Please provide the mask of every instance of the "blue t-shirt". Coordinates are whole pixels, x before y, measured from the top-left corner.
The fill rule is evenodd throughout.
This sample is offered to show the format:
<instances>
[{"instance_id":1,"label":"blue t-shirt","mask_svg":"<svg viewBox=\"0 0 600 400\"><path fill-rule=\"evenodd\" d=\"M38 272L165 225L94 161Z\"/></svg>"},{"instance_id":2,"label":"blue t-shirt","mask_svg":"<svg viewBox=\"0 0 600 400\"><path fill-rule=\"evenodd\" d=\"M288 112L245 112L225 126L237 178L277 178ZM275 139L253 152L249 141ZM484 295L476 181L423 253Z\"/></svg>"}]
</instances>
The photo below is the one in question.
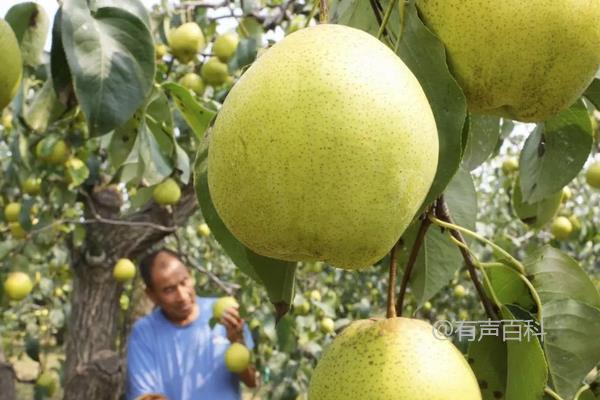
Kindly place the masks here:
<instances>
[{"instance_id":1,"label":"blue t-shirt","mask_svg":"<svg viewBox=\"0 0 600 400\"><path fill-rule=\"evenodd\" d=\"M224 354L230 344L224 326L218 323L212 330L208 324L212 314L212 306L216 298L206 298L196 297L199 308L199 317L187 326L178 326L170 322L158 308L136 322L133 327L129 339L127 355L128 368L127 379L127 400L133 400L144 393L159 393L164 395L170 400L200 400L205 399L240 400L239 375L229 372L224 361ZM254 345L249 331L245 324L244 333L247 347L251 349Z\"/></svg>"}]
</instances>

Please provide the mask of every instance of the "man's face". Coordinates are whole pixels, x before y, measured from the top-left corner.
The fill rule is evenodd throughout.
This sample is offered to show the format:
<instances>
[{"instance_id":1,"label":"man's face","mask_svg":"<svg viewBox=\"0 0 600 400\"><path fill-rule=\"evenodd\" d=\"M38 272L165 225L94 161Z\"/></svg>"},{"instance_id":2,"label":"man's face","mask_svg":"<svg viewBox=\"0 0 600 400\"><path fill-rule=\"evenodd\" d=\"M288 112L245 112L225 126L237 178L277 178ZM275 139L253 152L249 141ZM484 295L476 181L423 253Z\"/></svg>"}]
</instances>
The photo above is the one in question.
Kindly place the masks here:
<instances>
[{"instance_id":1,"label":"man's face","mask_svg":"<svg viewBox=\"0 0 600 400\"><path fill-rule=\"evenodd\" d=\"M151 275L153 287L146 289L147 293L154 303L159 306L169 319L175 322L186 320L194 311L195 301L195 292L193 280L186 266L182 264L179 259L166 252L161 252L157 256L152 267Z\"/></svg>"}]
</instances>

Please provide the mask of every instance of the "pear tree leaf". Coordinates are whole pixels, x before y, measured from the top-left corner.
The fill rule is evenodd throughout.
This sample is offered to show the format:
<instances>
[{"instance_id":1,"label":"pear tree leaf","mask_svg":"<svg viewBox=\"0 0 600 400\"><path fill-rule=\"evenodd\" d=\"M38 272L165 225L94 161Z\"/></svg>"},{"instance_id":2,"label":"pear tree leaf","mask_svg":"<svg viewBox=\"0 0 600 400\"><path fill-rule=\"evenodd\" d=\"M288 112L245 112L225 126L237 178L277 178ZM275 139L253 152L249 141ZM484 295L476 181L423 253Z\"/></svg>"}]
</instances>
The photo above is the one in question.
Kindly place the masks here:
<instances>
[{"instance_id":1,"label":"pear tree leaf","mask_svg":"<svg viewBox=\"0 0 600 400\"><path fill-rule=\"evenodd\" d=\"M239 40L240 41L234 55L228 63L228 67L230 71L239 70L252 63L256 58L258 50L258 42L253 38Z\"/></svg>"},{"instance_id":2,"label":"pear tree leaf","mask_svg":"<svg viewBox=\"0 0 600 400\"><path fill-rule=\"evenodd\" d=\"M13 6L8 11L5 17L6 21L10 24L20 45L21 53L24 64L30 66L35 67L40 64L49 28L49 18L46 12L42 6L33 2L24 2Z\"/></svg>"},{"instance_id":3,"label":"pear tree leaf","mask_svg":"<svg viewBox=\"0 0 600 400\"><path fill-rule=\"evenodd\" d=\"M40 360L39 355L40 357L40 344L38 339L33 337L29 335L27 335L25 341L25 346L26 354L33 360L37 362L41 361Z\"/></svg>"},{"instance_id":4,"label":"pear tree leaf","mask_svg":"<svg viewBox=\"0 0 600 400\"><path fill-rule=\"evenodd\" d=\"M410 280L411 289L419 305L430 299L452 279L455 273L462 265L462 257L456 246L446 237L449 233L432 225L427 232L421 249L417 258ZM445 199L456 223L469 229L475 229L475 224L477 207L475 190L472 179L469 173L460 169L446 190ZM407 230L403 236L403 249L399 252L398 263L401 267L405 266L418 233L421 221L417 218Z\"/></svg>"},{"instance_id":5,"label":"pear tree leaf","mask_svg":"<svg viewBox=\"0 0 600 400\"><path fill-rule=\"evenodd\" d=\"M181 172L180 180L185 184L189 182L191 174L190 160L188 155L183 148L180 147L176 140L174 140L176 155L176 163L175 168Z\"/></svg>"},{"instance_id":6,"label":"pear tree leaf","mask_svg":"<svg viewBox=\"0 0 600 400\"><path fill-rule=\"evenodd\" d=\"M120 8L126 11L135 16L142 21L143 21L150 31L151 26L150 19L146 8L143 3L139 0L128 0L124 2L117 0L96 0L96 8L106 8L104 7Z\"/></svg>"},{"instance_id":7,"label":"pear tree leaf","mask_svg":"<svg viewBox=\"0 0 600 400\"><path fill-rule=\"evenodd\" d=\"M548 363L550 375L556 392L563 398L571 399L579 389L587 373L597 364L600 357L600 309L572 299L554 300L543 304L543 310L544 348Z\"/></svg>"},{"instance_id":8,"label":"pear tree leaf","mask_svg":"<svg viewBox=\"0 0 600 400\"><path fill-rule=\"evenodd\" d=\"M549 246L545 246L538 250L525 260L524 264L528 278L532 283L538 293L543 304L558 300L564 300L569 299L583 303L596 308L600 308L600 295L594 284L581 266L575 260L559 250Z\"/></svg>"},{"instance_id":9,"label":"pear tree leaf","mask_svg":"<svg viewBox=\"0 0 600 400\"><path fill-rule=\"evenodd\" d=\"M598 400L590 389L587 389L577 395L574 400Z\"/></svg>"},{"instance_id":10,"label":"pear tree leaf","mask_svg":"<svg viewBox=\"0 0 600 400\"><path fill-rule=\"evenodd\" d=\"M504 398L506 387L507 372L508 366L507 355L508 351L506 343L498 336L487 335L482 337L480 341L474 341L470 343L468 353L468 361L478 381L483 400L496 400L500 398Z\"/></svg>"},{"instance_id":11,"label":"pear tree leaf","mask_svg":"<svg viewBox=\"0 0 600 400\"><path fill-rule=\"evenodd\" d=\"M75 92L88 122L90 133L94 136L105 134L128 121L135 112L144 102L152 87L155 72L154 45L148 26L138 17L123 9L114 7L103 7L91 12L85 0L64 0L61 31L63 46L74 82Z\"/></svg>"},{"instance_id":12,"label":"pear tree leaf","mask_svg":"<svg viewBox=\"0 0 600 400\"><path fill-rule=\"evenodd\" d=\"M537 337L532 335L528 337L523 333L527 330L524 322L518 321L513 322L520 325L519 335L515 335L518 340L508 340L505 342L507 346L507 370L506 393L504 398L508 399L531 400L537 400L542 397L548 378L547 365L541 345ZM503 319L510 320L516 319L507 307L501 306L501 312Z\"/></svg>"},{"instance_id":13,"label":"pear tree leaf","mask_svg":"<svg viewBox=\"0 0 600 400\"><path fill-rule=\"evenodd\" d=\"M145 123L140 126L139 137L140 140L139 153L140 158L144 166L143 173L143 178L151 186L161 182L172 173L173 169L169 158L162 150L159 142L151 130L150 130Z\"/></svg>"},{"instance_id":14,"label":"pear tree leaf","mask_svg":"<svg viewBox=\"0 0 600 400\"><path fill-rule=\"evenodd\" d=\"M207 163L208 147L206 139L200 145L196 158L194 169L194 182L196 193L202 214L213 235L237 267L244 273L257 282L264 285L271 301L275 306L279 317L283 316L288 310L292 303L294 290L296 263L273 259L258 255L247 248L233 236L219 216L213 203L209 192L207 174Z\"/></svg>"},{"instance_id":15,"label":"pear tree leaf","mask_svg":"<svg viewBox=\"0 0 600 400\"><path fill-rule=\"evenodd\" d=\"M500 263L498 265L486 266L485 271L490 281L491 288L500 302L503 304L514 304L519 306L526 310L530 310L536 306L529 289L525 282L519 277L519 273L507 266ZM489 292L489 288L484 281L484 285Z\"/></svg>"},{"instance_id":16,"label":"pear tree leaf","mask_svg":"<svg viewBox=\"0 0 600 400\"><path fill-rule=\"evenodd\" d=\"M499 140L500 130L500 120L498 117L483 115L471 114L469 119L470 123L469 133L466 148L463 155L462 166L468 170L472 171L488 159L495 149Z\"/></svg>"},{"instance_id":17,"label":"pear tree leaf","mask_svg":"<svg viewBox=\"0 0 600 400\"><path fill-rule=\"evenodd\" d=\"M126 123L120 126L112 133L108 148L108 156L110 164L116 169L124 164L133 150L138 136L138 131L144 114L142 110L138 110Z\"/></svg>"},{"instance_id":18,"label":"pear tree leaf","mask_svg":"<svg viewBox=\"0 0 600 400\"><path fill-rule=\"evenodd\" d=\"M186 122L193 131L198 139L202 141L204 137L205 132L216 114L217 113L203 106L195 100L194 96L190 92L190 91L182 86L172 82L168 82L161 86L173 97L176 106Z\"/></svg>"},{"instance_id":19,"label":"pear tree leaf","mask_svg":"<svg viewBox=\"0 0 600 400\"><path fill-rule=\"evenodd\" d=\"M73 94L72 79L71 73L68 64L62 41L62 8L59 8L55 15L52 30L52 41L50 55L50 74L52 79L54 90L60 103L66 106L70 98Z\"/></svg>"},{"instance_id":20,"label":"pear tree leaf","mask_svg":"<svg viewBox=\"0 0 600 400\"><path fill-rule=\"evenodd\" d=\"M61 114L65 111L64 105L59 102L53 87L52 79L47 79L40 90L36 94L35 98L29 107L25 109L24 117L25 121L32 130L41 133L45 132L49 124L59 118Z\"/></svg>"},{"instance_id":21,"label":"pear tree leaf","mask_svg":"<svg viewBox=\"0 0 600 400\"><path fill-rule=\"evenodd\" d=\"M531 133L527 139L521 152L519 162L519 174L524 201L530 203L537 202L559 191L574 178L580 172L592 149L593 137L591 123L588 112L583 101L579 101L571 107L546 121Z\"/></svg>"},{"instance_id":22,"label":"pear tree leaf","mask_svg":"<svg viewBox=\"0 0 600 400\"><path fill-rule=\"evenodd\" d=\"M592 82L589 87L588 87L584 93L584 96L595 106L597 110L600 110L600 79L596 78Z\"/></svg>"}]
</instances>

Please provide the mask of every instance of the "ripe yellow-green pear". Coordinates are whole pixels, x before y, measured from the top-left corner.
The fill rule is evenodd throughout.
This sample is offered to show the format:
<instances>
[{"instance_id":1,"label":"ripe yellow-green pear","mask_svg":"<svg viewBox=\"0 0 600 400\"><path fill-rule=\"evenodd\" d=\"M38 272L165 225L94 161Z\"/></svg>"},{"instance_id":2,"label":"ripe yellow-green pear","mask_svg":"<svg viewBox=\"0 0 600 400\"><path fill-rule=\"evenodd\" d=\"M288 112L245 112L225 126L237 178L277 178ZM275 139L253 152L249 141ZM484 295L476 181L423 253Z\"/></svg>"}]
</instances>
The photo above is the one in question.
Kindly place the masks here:
<instances>
[{"instance_id":1,"label":"ripe yellow-green pear","mask_svg":"<svg viewBox=\"0 0 600 400\"><path fill-rule=\"evenodd\" d=\"M168 51L168 47L164 44L155 44L155 54L157 59L161 59L166 55Z\"/></svg>"},{"instance_id":2,"label":"ripe yellow-green pear","mask_svg":"<svg viewBox=\"0 0 600 400\"><path fill-rule=\"evenodd\" d=\"M195 93L200 96L204 93L205 89L204 83L199 75L195 73L187 73L179 80L179 84L191 90Z\"/></svg>"},{"instance_id":3,"label":"ripe yellow-green pear","mask_svg":"<svg viewBox=\"0 0 600 400\"><path fill-rule=\"evenodd\" d=\"M321 294L318 289L317 291L316 289L311 291L310 292L308 296L312 301L321 301Z\"/></svg>"},{"instance_id":4,"label":"ripe yellow-green pear","mask_svg":"<svg viewBox=\"0 0 600 400\"><path fill-rule=\"evenodd\" d=\"M600 189L600 162L596 162L590 166L586 172L586 182L592 187L598 189Z\"/></svg>"},{"instance_id":5,"label":"ripe yellow-green pear","mask_svg":"<svg viewBox=\"0 0 600 400\"><path fill-rule=\"evenodd\" d=\"M428 192L437 168L438 140L434 117L423 91L413 74L389 48L365 32L341 25L325 24L296 31L270 48L245 72L229 93L218 115L209 140L208 181L211 197L221 219L238 240L257 253L272 258L293 261L323 261L335 266L354 269L370 266L386 254L408 226Z\"/></svg>"},{"instance_id":6,"label":"ripe yellow-green pear","mask_svg":"<svg viewBox=\"0 0 600 400\"><path fill-rule=\"evenodd\" d=\"M573 228L572 224L568 218L563 216L559 216L552 221L551 228L551 232L554 237L558 240L564 240L568 238L572 232Z\"/></svg>"},{"instance_id":7,"label":"ripe yellow-green pear","mask_svg":"<svg viewBox=\"0 0 600 400\"><path fill-rule=\"evenodd\" d=\"M566 203L572 196L572 192L568 186L564 186L562 190L561 202L564 203Z\"/></svg>"},{"instance_id":8,"label":"ripe yellow-green pear","mask_svg":"<svg viewBox=\"0 0 600 400\"><path fill-rule=\"evenodd\" d=\"M570 221L572 226L573 232L576 232L580 230L581 228L581 222L577 216L573 214L568 217L569 221Z\"/></svg>"},{"instance_id":9,"label":"ripe yellow-green pear","mask_svg":"<svg viewBox=\"0 0 600 400\"><path fill-rule=\"evenodd\" d=\"M314 371L309 385L308 398L312 400L346 400L391 399L414 400L418 399L437 400L482 400L478 383L464 356L454 347L451 341L437 339L433 334L433 327L424 321L405 318L392 318L388 319L372 319L355 321L342 331L327 348Z\"/></svg>"},{"instance_id":10,"label":"ripe yellow-green pear","mask_svg":"<svg viewBox=\"0 0 600 400\"><path fill-rule=\"evenodd\" d=\"M454 297L459 299L465 297L467 293L466 289L461 285L459 284L454 287L453 292Z\"/></svg>"},{"instance_id":11,"label":"ripe yellow-green pear","mask_svg":"<svg viewBox=\"0 0 600 400\"><path fill-rule=\"evenodd\" d=\"M172 31L169 36L169 44L173 55L182 63L187 63L193 59L196 55L205 45L205 39L201 29L196 23L192 22L183 24Z\"/></svg>"},{"instance_id":12,"label":"ripe yellow-green pear","mask_svg":"<svg viewBox=\"0 0 600 400\"><path fill-rule=\"evenodd\" d=\"M505 175L509 175L509 174L518 170L518 161L515 157L512 157L505 159L502 164L502 170Z\"/></svg>"},{"instance_id":13,"label":"ripe yellow-green pear","mask_svg":"<svg viewBox=\"0 0 600 400\"><path fill-rule=\"evenodd\" d=\"M22 72L22 57L17 39L10 25L4 20L0 18L0 53L3 59L2 64L2 71L0 74L0 110L7 106L15 95L18 89L20 83Z\"/></svg>"},{"instance_id":14,"label":"ripe yellow-green pear","mask_svg":"<svg viewBox=\"0 0 600 400\"><path fill-rule=\"evenodd\" d=\"M306 300L303 300L301 303L294 307L294 311L299 315L307 315L309 312L311 307L310 303Z\"/></svg>"},{"instance_id":15,"label":"ripe yellow-green pear","mask_svg":"<svg viewBox=\"0 0 600 400\"><path fill-rule=\"evenodd\" d=\"M217 56L219 60L225 63L235 54L237 47L239 43L239 38L237 34L233 32L228 32L223 35L219 36L215 41L213 48L213 53Z\"/></svg>"},{"instance_id":16,"label":"ripe yellow-green pear","mask_svg":"<svg viewBox=\"0 0 600 400\"><path fill-rule=\"evenodd\" d=\"M4 283L4 291L9 299L18 301L24 299L31 291L33 287L33 284L30 278L26 273L22 272L11 272L8 276Z\"/></svg>"},{"instance_id":17,"label":"ripe yellow-green pear","mask_svg":"<svg viewBox=\"0 0 600 400\"><path fill-rule=\"evenodd\" d=\"M36 146L36 156L43 161L53 165L62 164L69 159L69 147L65 141L61 139L54 142L49 152L44 152L45 144L46 139L42 139Z\"/></svg>"},{"instance_id":18,"label":"ripe yellow-green pear","mask_svg":"<svg viewBox=\"0 0 600 400\"><path fill-rule=\"evenodd\" d=\"M120 258L116 263L113 269L113 275L114 279L118 282L125 282L130 280L134 277L136 272L136 268L132 261L126 258Z\"/></svg>"},{"instance_id":19,"label":"ripe yellow-green pear","mask_svg":"<svg viewBox=\"0 0 600 400\"><path fill-rule=\"evenodd\" d=\"M425 23L444 43L450 68L465 92L471 111L499 116L528 122L543 121L572 105L589 85L600 66L600 1L558 0L549 3L543 0L506 0L500 1L478 0L418 0L416 4Z\"/></svg>"},{"instance_id":20,"label":"ripe yellow-green pear","mask_svg":"<svg viewBox=\"0 0 600 400\"><path fill-rule=\"evenodd\" d=\"M7 112L7 110L5 110L2 114L1 120L0 121L2 125L7 130L9 130L13 128L13 116L11 112Z\"/></svg>"},{"instance_id":21,"label":"ripe yellow-green pear","mask_svg":"<svg viewBox=\"0 0 600 400\"><path fill-rule=\"evenodd\" d=\"M203 223L198 226L197 231L198 234L205 237L209 236L211 232L210 229L206 223Z\"/></svg>"},{"instance_id":22,"label":"ripe yellow-green pear","mask_svg":"<svg viewBox=\"0 0 600 400\"><path fill-rule=\"evenodd\" d=\"M52 397L56 391L58 385L58 381L56 376L50 372L46 371L41 374L36 381L35 385L45 390L47 396Z\"/></svg>"},{"instance_id":23,"label":"ripe yellow-green pear","mask_svg":"<svg viewBox=\"0 0 600 400\"><path fill-rule=\"evenodd\" d=\"M156 186L153 191L153 198L156 203L160 205L173 205L178 203L180 199L181 195L181 190L175 180L171 178L167 178L166 180Z\"/></svg>"},{"instance_id":24,"label":"ripe yellow-green pear","mask_svg":"<svg viewBox=\"0 0 600 400\"><path fill-rule=\"evenodd\" d=\"M513 186L512 197L512 205L516 215L520 218L522 222L533 228L540 228L553 219L561 204L562 190L555 193L547 198L535 203L526 203L523 201L519 178L517 178Z\"/></svg>"},{"instance_id":25,"label":"ripe yellow-green pear","mask_svg":"<svg viewBox=\"0 0 600 400\"><path fill-rule=\"evenodd\" d=\"M208 84L215 87L224 84L229 76L228 66L220 61L217 57L212 57L203 64L201 68L201 76L204 81Z\"/></svg>"},{"instance_id":26,"label":"ripe yellow-green pear","mask_svg":"<svg viewBox=\"0 0 600 400\"><path fill-rule=\"evenodd\" d=\"M23 228L19 222L11 222L10 224L9 222L9 227L11 234L14 238L21 239L23 239L27 237L27 231Z\"/></svg>"},{"instance_id":27,"label":"ripe yellow-green pear","mask_svg":"<svg viewBox=\"0 0 600 400\"><path fill-rule=\"evenodd\" d=\"M235 298L230 296L226 296L220 298L214 302L212 310L213 312L213 316L216 320L220 320L224 314L227 309L232 308L239 308L239 305Z\"/></svg>"},{"instance_id":28,"label":"ripe yellow-green pear","mask_svg":"<svg viewBox=\"0 0 600 400\"><path fill-rule=\"evenodd\" d=\"M320 329L322 333L327 334L331 334L335 332L335 324L333 320L331 318L325 317L326 318L322 318L319 324Z\"/></svg>"},{"instance_id":29,"label":"ripe yellow-green pear","mask_svg":"<svg viewBox=\"0 0 600 400\"><path fill-rule=\"evenodd\" d=\"M432 306L431 302L427 301L423 304L422 309L424 312L428 312L431 311L432 307Z\"/></svg>"},{"instance_id":30,"label":"ripe yellow-green pear","mask_svg":"<svg viewBox=\"0 0 600 400\"><path fill-rule=\"evenodd\" d=\"M40 193L41 185L41 178L40 178L33 176L29 176L22 184L22 191L32 196L38 195Z\"/></svg>"},{"instance_id":31,"label":"ripe yellow-green pear","mask_svg":"<svg viewBox=\"0 0 600 400\"><path fill-rule=\"evenodd\" d=\"M5 218L7 222L14 222L18 221L21 209L21 204L16 202L11 202L5 206L4 213Z\"/></svg>"},{"instance_id":32,"label":"ripe yellow-green pear","mask_svg":"<svg viewBox=\"0 0 600 400\"><path fill-rule=\"evenodd\" d=\"M247 347L242 344L238 343L232 343L226 351L225 354L225 362L226 366L231 372L236 373L240 373L247 369L250 364L251 354Z\"/></svg>"}]
</instances>

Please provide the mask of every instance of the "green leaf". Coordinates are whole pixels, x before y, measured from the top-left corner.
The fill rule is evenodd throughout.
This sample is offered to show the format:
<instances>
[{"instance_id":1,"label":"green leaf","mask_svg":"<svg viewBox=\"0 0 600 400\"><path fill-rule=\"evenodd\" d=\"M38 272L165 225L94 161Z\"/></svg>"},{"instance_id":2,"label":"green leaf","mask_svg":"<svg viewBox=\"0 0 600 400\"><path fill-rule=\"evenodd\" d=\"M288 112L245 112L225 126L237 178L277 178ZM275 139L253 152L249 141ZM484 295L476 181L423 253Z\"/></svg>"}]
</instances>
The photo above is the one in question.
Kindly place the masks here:
<instances>
[{"instance_id":1,"label":"green leaf","mask_svg":"<svg viewBox=\"0 0 600 400\"><path fill-rule=\"evenodd\" d=\"M536 336L532 336L528 339L514 340L507 341L507 371L506 394L504 398L508 399L531 400L537 400L542 397L548 378L547 365L542 348L539 341ZM511 312L505 307L501 308L503 319L515 319ZM521 325L520 332L525 332L525 324L521 322L516 322Z\"/></svg>"},{"instance_id":2,"label":"green leaf","mask_svg":"<svg viewBox=\"0 0 600 400\"><path fill-rule=\"evenodd\" d=\"M26 354L33 360L38 362L40 361L39 357L40 353L40 345L39 340L28 335L27 335L25 339L25 346Z\"/></svg>"},{"instance_id":3,"label":"green leaf","mask_svg":"<svg viewBox=\"0 0 600 400\"><path fill-rule=\"evenodd\" d=\"M453 244L447 236L449 233L432 225L427 232L412 273L410 281L412 292L419 305L430 299L452 279L455 273L462 265L462 258L455 244ZM456 223L469 229L474 229L475 225L477 208L476 195L472 179L469 173L461 169L448 186L445 195L445 199ZM417 236L420 225L420 220L416 219L403 236L403 248L398 258L399 266L405 266Z\"/></svg>"},{"instance_id":4,"label":"green leaf","mask_svg":"<svg viewBox=\"0 0 600 400\"><path fill-rule=\"evenodd\" d=\"M500 130L500 120L498 117L483 115L471 114L469 119L470 123L469 133L466 148L463 155L462 166L468 170L472 171L488 159L495 149L499 140Z\"/></svg>"},{"instance_id":5,"label":"green leaf","mask_svg":"<svg viewBox=\"0 0 600 400\"><path fill-rule=\"evenodd\" d=\"M296 350L297 345L295 325L295 318L289 315L284 317L277 323L276 328L278 346L280 351L290 354Z\"/></svg>"},{"instance_id":6,"label":"green leaf","mask_svg":"<svg viewBox=\"0 0 600 400\"><path fill-rule=\"evenodd\" d=\"M96 9L107 7L118 8L128 12L143 21L150 31L151 26L150 19L146 8L143 3L139 0L129 0L125 1L115 0L96 0Z\"/></svg>"},{"instance_id":7,"label":"green leaf","mask_svg":"<svg viewBox=\"0 0 600 400\"><path fill-rule=\"evenodd\" d=\"M279 316L283 315L287 310L292 302L294 290L296 263L273 259L257 255L237 240L225 225L217 213L209 193L207 174L207 157L208 151L207 142L203 141L199 148L194 169L194 182L196 193L202 214L211 231L216 239L237 267L244 273L259 283L264 284L271 301L276 306Z\"/></svg>"},{"instance_id":8,"label":"green leaf","mask_svg":"<svg viewBox=\"0 0 600 400\"><path fill-rule=\"evenodd\" d=\"M41 58L49 28L49 18L46 12L42 6L33 2L25 2L20 4L17 4L10 8L5 17L6 21L10 24L14 31L21 48L21 52L24 64L29 66L36 67L41 63Z\"/></svg>"},{"instance_id":9,"label":"green leaf","mask_svg":"<svg viewBox=\"0 0 600 400\"><path fill-rule=\"evenodd\" d=\"M31 129L40 133L45 132L49 124L53 122L61 116L65 110L65 108L58 100L54 91L52 79L47 79L42 87L37 93L32 103L24 112L24 119Z\"/></svg>"},{"instance_id":10,"label":"green leaf","mask_svg":"<svg viewBox=\"0 0 600 400\"><path fill-rule=\"evenodd\" d=\"M595 400L597 399L594 395L592 391L589 389L587 389L580 393L574 400Z\"/></svg>"},{"instance_id":11,"label":"green leaf","mask_svg":"<svg viewBox=\"0 0 600 400\"><path fill-rule=\"evenodd\" d=\"M108 156L110 164L116 169L125 163L133 150L138 136L138 130L143 117L143 110L138 110L127 122L119 127L112 133L110 142L108 148Z\"/></svg>"},{"instance_id":12,"label":"green leaf","mask_svg":"<svg viewBox=\"0 0 600 400\"><path fill-rule=\"evenodd\" d=\"M163 181L166 177L170 176L173 170L169 156L164 153L159 142L153 133L147 126L145 123L140 126L139 137L139 158L143 164L143 179L146 180L149 185L154 185Z\"/></svg>"},{"instance_id":13,"label":"green leaf","mask_svg":"<svg viewBox=\"0 0 600 400\"><path fill-rule=\"evenodd\" d=\"M561 203L562 195L562 189L556 192L551 194L546 198L536 202L528 203L524 201L522 193L522 186L520 183L520 178L517 176L512 189L512 206L515 213L522 222L533 228L540 228L553 219Z\"/></svg>"},{"instance_id":14,"label":"green leaf","mask_svg":"<svg viewBox=\"0 0 600 400\"><path fill-rule=\"evenodd\" d=\"M205 132L209 126L216 113L197 102L189 90L173 82L169 82L162 85L163 88L168 91L173 98L176 106L187 123L193 131L199 140L203 140Z\"/></svg>"},{"instance_id":15,"label":"green leaf","mask_svg":"<svg viewBox=\"0 0 600 400\"><path fill-rule=\"evenodd\" d=\"M505 394L507 374L507 348L506 343L502 342L501 338L496 336L483 336L480 341L474 341L470 343L468 353L468 359L479 384L483 400L496 400L500 398Z\"/></svg>"},{"instance_id":16,"label":"green leaf","mask_svg":"<svg viewBox=\"0 0 600 400\"><path fill-rule=\"evenodd\" d=\"M129 213L134 213L147 203L152 199L153 191L154 187L142 187L138 188L135 195L131 197L131 209Z\"/></svg>"},{"instance_id":17,"label":"green leaf","mask_svg":"<svg viewBox=\"0 0 600 400\"><path fill-rule=\"evenodd\" d=\"M242 68L252 63L256 59L258 48L258 43L255 38L241 39L234 55L228 63L228 67L230 71L234 71Z\"/></svg>"},{"instance_id":18,"label":"green leaf","mask_svg":"<svg viewBox=\"0 0 600 400\"><path fill-rule=\"evenodd\" d=\"M596 107L596 109L600 110L600 79L596 78L592 82L583 95Z\"/></svg>"},{"instance_id":19,"label":"green leaf","mask_svg":"<svg viewBox=\"0 0 600 400\"><path fill-rule=\"evenodd\" d=\"M571 399L575 395L588 372L597 364L600 357L600 309L569 299L562 299L543 304L543 326L545 334L544 343L545 352L548 362L550 374L556 391L562 398Z\"/></svg>"},{"instance_id":20,"label":"green leaf","mask_svg":"<svg viewBox=\"0 0 600 400\"><path fill-rule=\"evenodd\" d=\"M174 138L175 149L176 153L176 169L181 172L180 180L185 184L189 182L191 174L191 169L189 157L183 148L182 149Z\"/></svg>"},{"instance_id":21,"label":"green leaf","mask_svg":"<svg viewBox=\"0 0 600 400\"><path fill-rule=\"evenodd\" d=\"M600 294L582 267L573 259L559 250L549 246L544 246L523 262L529 279L532 283L539 295L543 304L558 300L566 300L568 299L580 302L596 308L600 308Z\"/></svg>"},{"instance_id":22,"label":"green leaf","mask_svg":"<svg viewBox=\"0 0 600 400\"><path fill-rule=\"evenodd\" d=\"M462 153L462 134L466 116L466 100L458 84L453 77L449 70L445 60L445 50L443 45L435 35L428 30L418 17L416 7L412 4L408 4L405 10L405 25L398 54L419 80L428 99L434 114L438 131L439 143L439 155L436 176L424 203L425 207L432 202L441 194L452 179L459 167Z\"/></svg>"},{"instance_id":23,"label":"green leaf","mask_svg":"<svg viewBox=\"0 0 600 400\"><path fill-rule=\"evenodd\" d=\"M592 148L593 139L591 123L587 109L582 101L578 101L575 105L546 121L531 133L524 145L519 162L519 173L524 200L530 203L539 201L560 190L574 178L581 170Z\"/></svg>"},{"instance_id":24,"label":"green leaf","mask_svg":"<svg viewBox=\"0 0 600 400\"><path fill-rule=\"evenodd\" d=\"M90 172L86 164L82 162L80 163L73 163L72 160L68 160L65 164L67 176L68 176L70 181L69 188L74 188L84 183L89 176Z\"/></svg>"},{"instance_id":25,"label":"green leaf","mask_svg":"<svg viewBox=\"0 0 600 400\"><path fill-rule=\"evenodd\" d=\"M485 271L490 281L493 290L498 300L503 304L516 304L526 310L531 310L535 305L529 289L523 280L519 277L519 273L507 266L499 263L500 264L485 267Z\"/></svg>"},{"instance_id":26,"label":"green leaf","mask_svg":"<svg viewBox=\"0 0 600 400\"><path fill-rule=\"evenodd\" d=\"M66 105L72 95L72 78L66 57L62 41L62 8L59 8L55 15L52 30L52 41L50 57L50 67L54 90L60 102L64 105Z\"/></svg>"},{"instance_id":27,"label":"green leaf","mask_svg":"<svg viewBox=\"0 0 600 400\"><path fill-rule=\"evenodd\" d=\"M93 136L104 134L125 123L143 103L152 86L155 69L153 41L149 30L143 21L134 15L119 8L109 7L99 8L93 14L84 0L66 0L63 5L62 26L62 39L68 62L74 81L76 95L89 124L90 132Z\"/></svg>"}]
</instances>

